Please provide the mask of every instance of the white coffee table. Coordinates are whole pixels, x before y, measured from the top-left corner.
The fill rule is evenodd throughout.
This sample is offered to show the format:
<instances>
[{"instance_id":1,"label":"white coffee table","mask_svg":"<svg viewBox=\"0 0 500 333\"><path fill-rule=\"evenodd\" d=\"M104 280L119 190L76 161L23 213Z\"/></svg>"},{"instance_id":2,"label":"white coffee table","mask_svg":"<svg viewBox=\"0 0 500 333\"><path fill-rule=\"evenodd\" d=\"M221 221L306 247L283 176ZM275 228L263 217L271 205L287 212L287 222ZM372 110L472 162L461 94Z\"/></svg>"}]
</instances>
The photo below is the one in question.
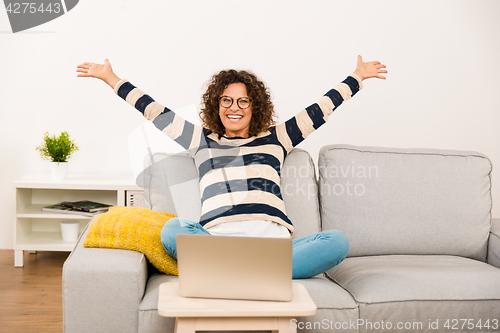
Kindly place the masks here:
<instances>
[{"instance_id":1,"label":"white coffee table","mask_svg":"<svg viewBox=\"0 0 500 333\"><path fill-rule=\"evenodd\" d=\"M317 309L315 304L302 284L292 283L292 300L288 302L256 301L216 299L192 298L187 298L179 296L179 284L175 282L160 284L159 293L158 313L162 316L169 317L176 317L175 333L193 333L197 330L209 331L220 330L269 330L282 333L287 332L296 332L295 325L291 324L291 320L298 316L309 316L315 314Z\"/></svg>"}]
</instances>

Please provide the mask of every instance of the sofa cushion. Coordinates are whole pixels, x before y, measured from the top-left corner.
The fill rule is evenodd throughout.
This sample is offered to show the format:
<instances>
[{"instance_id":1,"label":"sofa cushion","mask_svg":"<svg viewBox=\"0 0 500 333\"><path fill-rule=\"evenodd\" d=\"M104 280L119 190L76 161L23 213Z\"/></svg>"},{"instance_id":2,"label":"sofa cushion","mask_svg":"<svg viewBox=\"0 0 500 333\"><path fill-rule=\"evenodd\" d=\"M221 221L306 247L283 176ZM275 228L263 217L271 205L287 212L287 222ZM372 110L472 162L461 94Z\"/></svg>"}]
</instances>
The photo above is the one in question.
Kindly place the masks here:
<instances>
[{"instance_id":1,"label":"sofa cushion","mask_svg":"<svg viewBox=\"0 0 500 333\"><path fill-rule=\"evenodd\" d=\"M158 310L159 288L160 284L170 282L178 282L178 277L157 273L153 273L149 277L144 296L139 306L139 333L164 332L174 332L175 324L175 318L169 317L163 317L158 314Z\"/></svg>"},{"instance_id":2,"label":"sofa cushion","mask_svg":"<svg viewBox=\"0 0 500 333\"><path fill-rule=\"evenodd\" d=\"M410 321L423 323L423 331L429 331L429 322L439 321L440 331L448 331L443 326L447 320L466 318L477 324L480 318L483 322L500 318L500 269L479 261L455 256L442 256L391 255L348 258L326 274L350 293L359 304L360 318L373 323L390 322L394 325L398 322ZM369 330L360 328L360 332ZM484 330L474 328L478 331Z\"/></svg>"},{"instance_id":3,"label":"sofa cushion","mask_svg":"<svg viewBox=\"0 0 500 333\"><path fill-rule=\"evenodd\" d=\"M322 276L319 276L309 279L292 280L295 282L303 284L316 305L321 315L309 317L301 317L297 318L298 321L306 323L321 323L316 326L335 320L339 320L348 322L351 321L355 322L358 317L358 306L349 293L338 285L328 280ZM139 306L139 312L140 332L156 332L158 327L162 327L167 331L174 328L174 321L170 318L159 316L157 312L159 287L162 283L177 282L179 278L162 274L154 274L149 277L145 294L143 299ZM307 330L307 332L321 332L322 330ZM346 332L351 332L347 329Z\"/></svg>"},{"instance_id":4,"label":"sofa cushion","mask_svg":"<svg viewBox=\"0 0 500 333\"><path fill-rule=\"evenodd\" d=\"M157 153L145 159L145 169L138 178L138 184L144 188L145 207L156 211L174 214L181 218L185 218L198 222L201 215L201 205L198 181L198 173L193 159L189 156L187 152L182 152L177 154Z\"/></svg>"},{"instance_id":5,"label":"sofa cushion","mask_svg":"<svg viewBox=\"0 0 500 333\"><path fill-rule=\"evenodd\" d=\"M161 239L161 232L165 223L175 215L153 211L145 208L135 207L126 207L116 206L110 208L109 211L96 217L93 221L90 227L83 246L137 251L143 253L153 266L167 274L178 275L177 261L168 254L162 244Z\"/></svg>"},{"instance_id":6,"label":"sofa cushion","mask_svg":"<svg viewBox=\"0 0 500 333\"><path fill-rule=\"evenodd\" d=\"M323 229L338 229L345 233L350 243L349 256L397 254L442 254L457 255L485 261L490 226L491 196L491 161L481 153L430 149L406 149L331 145L322 148L319 159L321 216Z\"/></svg>"},{"instance_id":7,"label":"sofa cushion","mask_svg":"<svg viewBox=\"0 0 500 333\"><path fill-rule=\"evenodd\" d=\"M313 234L320 231L320 220L318 190L314 163L308 152L295 148L286 157L281 175L281 189L287 215L294 226L294 238L299 238Z\"/></svg>"},{"instance_id":8,"label":"sofa cushion","mask_svg":"<svg viewBox=\"0 0 500 333\"><path fill-rule=\"evenodd\" d=\"M492 265L496 267L500 268L500 218L493 218L492 223L488 245L488 249L487 262Z\"/></svg>"}]
</instances>

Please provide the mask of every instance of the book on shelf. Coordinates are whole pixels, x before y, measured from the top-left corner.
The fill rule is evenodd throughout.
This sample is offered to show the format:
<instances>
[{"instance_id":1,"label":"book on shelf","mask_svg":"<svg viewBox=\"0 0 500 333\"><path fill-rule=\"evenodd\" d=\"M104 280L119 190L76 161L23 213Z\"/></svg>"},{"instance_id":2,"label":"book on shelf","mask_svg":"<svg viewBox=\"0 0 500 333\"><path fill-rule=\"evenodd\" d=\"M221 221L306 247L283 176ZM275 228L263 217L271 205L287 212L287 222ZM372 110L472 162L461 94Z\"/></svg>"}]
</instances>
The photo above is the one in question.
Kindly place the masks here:
<instances>
[{"instance_id":1,"label":"book on shelf","mask_svg":"<svg viewBox=\"0 0 500 333\"><path fill-rule=\"evenodd\" d=\"M88 212L92 212L107 211L111 205L96 202L85 200L84 201L68 202L64 202L60 204L62 205L77 211Z\"/></svg>"},{"instance_id":2,"label":"book on shelf","mask_svg":"<svg viewBox=\"0 0 500 333\"><path fill-rule=\"evenodd\" d=\"M53 205L46 206L42 208L42 211L47 212L58 213L71 214L75 214L87 216L92 216L95 214L106 212L112 205L110 205L86 200L82 201L70 202L66 201Z\"/></svg>"}]
</instances>

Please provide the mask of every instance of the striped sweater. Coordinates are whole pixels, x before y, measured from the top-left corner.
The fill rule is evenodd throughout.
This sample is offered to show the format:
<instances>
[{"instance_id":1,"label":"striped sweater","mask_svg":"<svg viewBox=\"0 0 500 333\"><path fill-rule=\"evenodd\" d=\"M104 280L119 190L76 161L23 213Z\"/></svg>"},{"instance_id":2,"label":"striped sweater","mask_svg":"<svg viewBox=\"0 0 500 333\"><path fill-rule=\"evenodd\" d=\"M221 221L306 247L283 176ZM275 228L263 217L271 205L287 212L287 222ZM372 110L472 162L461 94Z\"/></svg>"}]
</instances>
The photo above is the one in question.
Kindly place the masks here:
<instances>
[{"instance_id":1,"label":"striped sweater","mask_svg":"<svg viewBox=\"0 0 500 333\"><path fill-rule=\"evenodd\" d=\"M122 80L115 85L115 93L137 109L160 130L185 148L194 159L198 171L202 208L200 224L206 229L221 223L249 220L268 220L287 227L293 236L293 226L286 214L280 187L280 179L283 163L288 153L311 133L327 121L329 115L345 100L349 99L362 88L361 79L353 73L341 83L329 91L316 103L299 112L296 116L255 136L247 138L226 138L189 122L155 101L149 96L126 80Z\"/></svg>"}]
</instances>

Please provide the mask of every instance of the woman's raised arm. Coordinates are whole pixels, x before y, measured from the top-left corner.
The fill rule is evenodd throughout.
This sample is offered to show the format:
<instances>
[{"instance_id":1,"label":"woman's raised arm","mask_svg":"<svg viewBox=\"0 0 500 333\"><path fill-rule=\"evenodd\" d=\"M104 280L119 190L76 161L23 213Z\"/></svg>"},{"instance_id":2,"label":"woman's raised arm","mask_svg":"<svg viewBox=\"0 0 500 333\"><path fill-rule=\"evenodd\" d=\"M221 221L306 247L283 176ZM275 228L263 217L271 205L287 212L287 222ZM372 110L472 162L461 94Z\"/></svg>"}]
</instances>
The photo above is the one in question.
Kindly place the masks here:
<instances>
[{"instance_id":1,"label":"woman's raised arm","mask_svg":"<svg viewBox=\"0 0 500 333\"><path fill-rule=\"evenodd\" d=\"M103 64L85 62L77 66L78 77L91 77L99 79L103 81L113 88L116 94L144 115L144 117L152 122L156 127L191 153L196 152L198 147L202 144L202 128L187 121L180 116L176 114L171 110L160 104L144 92L133 85L129 81L120 79L113 71L110 63L107 58Z\"/></svg>"},{"instance_id":2,"label":"woman's raised arm","mask_svg":"<svg viewBox=\"0 0 500 333\"><path fill-rule=\"evenodd\" d=\"M359 54L358 56L356 70L342 82L328 92L316 103L303 110L294 117L276 126L276 132L278 139L283 145L288 152L305 139L311 133L317 129L328 120L329 115L339 106L345 101L349 99L357 93L363 86L362 82L366 79L370 78L387 79L382 74L387 74L386 66L378 61L364 62Z\"/></svg>"}]
</instances>

